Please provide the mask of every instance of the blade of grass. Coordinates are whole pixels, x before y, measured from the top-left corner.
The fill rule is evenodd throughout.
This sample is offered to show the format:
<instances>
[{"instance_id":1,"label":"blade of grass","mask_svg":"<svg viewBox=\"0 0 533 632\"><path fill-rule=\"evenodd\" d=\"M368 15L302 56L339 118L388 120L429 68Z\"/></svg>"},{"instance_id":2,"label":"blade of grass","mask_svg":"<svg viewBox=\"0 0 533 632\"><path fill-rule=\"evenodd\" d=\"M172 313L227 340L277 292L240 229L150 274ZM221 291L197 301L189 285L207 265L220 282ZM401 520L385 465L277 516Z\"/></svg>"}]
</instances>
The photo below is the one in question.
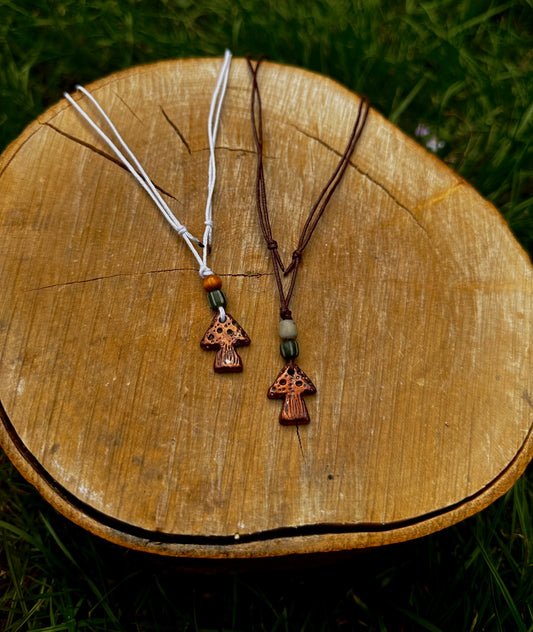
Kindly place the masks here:
<instances>
[{"instance_id":1,"label":"blade of grass","mask_svg":"<svg viewBox=\"0 0 533 632\"><path fill-rule=\"evenodd\" d=\"M443 630L415 613L403 608L397 608L401 613L408 617L415 622L422 628L431 632L443 632Z\"/></svg>"},{"instance_id":2,"label":"blade of grass","mask_svg":"<svg viewBox=\"0 0 533 632\"><path fill-rule=\"evenodd\" d=\"M490 555L487 551L483 543L480 539L477 539L477 544L492 578L497 586L505 601L516 626L517 632L527 632L526 628L513 599L499 573Z\"/></svg>"},{"instance_id":3,"label":"blade of grass","mask_svg":"<svg viewBox=\"0 0 533 632\"><path fill-rule=\"evenodd\" d=\"M64 544L59 538L49 522L41 512L40 517L48 532L64 555L76 568L81 574L93 593L101 604L109 618L115 625L119 626L119 621L106 601L104 596L95 583L86 573L81 567Z\"/></svg>"},{"instance_id":4,"label":"blade of grass","mask_svg":"<svg viewBox=\"0 0 533 632\"><path fill-rule=\"evenodd\" d=\"M422 89L427 82L427 78L423 75L416 84L402 101L391 113L389 118L391 122L396 123L404 112Z\"/></svg>"}]
</instances>

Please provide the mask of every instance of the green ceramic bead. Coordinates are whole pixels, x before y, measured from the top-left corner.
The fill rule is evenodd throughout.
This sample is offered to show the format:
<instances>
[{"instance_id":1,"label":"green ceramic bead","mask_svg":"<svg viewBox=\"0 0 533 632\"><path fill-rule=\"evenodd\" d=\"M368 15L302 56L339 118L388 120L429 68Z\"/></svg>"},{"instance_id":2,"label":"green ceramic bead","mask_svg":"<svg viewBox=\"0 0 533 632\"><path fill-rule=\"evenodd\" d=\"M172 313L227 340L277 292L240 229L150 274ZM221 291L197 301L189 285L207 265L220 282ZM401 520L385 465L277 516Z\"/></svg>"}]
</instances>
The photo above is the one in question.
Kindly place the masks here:
<instances>
[{"instance_id":1,"label":"green ceramic bead","mask_svg":"<svg viewBox=\"0 0 533 632\"><path fill-rule=\"evenodd\" d=\"M208 293L208 299L210 307L215 310L221 307L225 307L227 303L225 293L221 290L215 290Z\"/></svg>"},{"instance_id":2,"label":"green ceramic bead","mask_svg":"<svg viewBox=\"0 0 533 632\"><path fill-rule=\"evenodd\" d=\"M283 358L287 360L296 358L299 354L299 349L298 344L296 340L284 340L280 345L280 352Z\"/></svg>"},{"instance_id":3,"label":"green ceramic bead","mask_svg":"<svg viewBox=\"0 0 533 632\"><path fill-rule=\"evenodd\" d=\"M283 339L296 339L298 331L297 330L297 326L294 320L290 319L285 319L280 321L279 326L279 336Z\"/></svg>"}]
</instances>

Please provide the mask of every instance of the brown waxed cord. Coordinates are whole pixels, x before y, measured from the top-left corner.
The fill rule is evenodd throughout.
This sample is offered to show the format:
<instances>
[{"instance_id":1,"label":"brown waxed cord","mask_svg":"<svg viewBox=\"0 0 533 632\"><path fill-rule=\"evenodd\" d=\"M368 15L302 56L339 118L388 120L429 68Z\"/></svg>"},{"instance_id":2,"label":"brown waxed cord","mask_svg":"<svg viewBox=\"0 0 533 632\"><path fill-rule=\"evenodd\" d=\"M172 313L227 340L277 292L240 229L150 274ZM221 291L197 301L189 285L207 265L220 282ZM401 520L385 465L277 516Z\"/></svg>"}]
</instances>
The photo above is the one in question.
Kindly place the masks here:
<instances>
[{"instance_id":1,"label":"brown waxed cord","mask_svg":"<svg viewBox=\"0 0 533 632\"><path fill-rule=\"evenodd\" d=\"M297 246L292 255L292 262L285 268L279 255L277 242L273 239L268 210L263 165L263 147L262 108L257 76L263 57L259 58L254 68L248 56L247 61L253 79L251 106L252 129L257 152L256 189L257 206L260 225L263 235L272 258L275 279L280 298L280 315L282 319L290 319L292 315L289 306L294 290L296 278L303 251L307 245L331 198L342 178L361 135L366 123L369 110L369 103L366 97L362 96L354 125L346 148L336 168L312 208L303 227ZM284 292L281 276L281 271L286 275L292 273L287 293Z\"/></svg>"}]
</instances>

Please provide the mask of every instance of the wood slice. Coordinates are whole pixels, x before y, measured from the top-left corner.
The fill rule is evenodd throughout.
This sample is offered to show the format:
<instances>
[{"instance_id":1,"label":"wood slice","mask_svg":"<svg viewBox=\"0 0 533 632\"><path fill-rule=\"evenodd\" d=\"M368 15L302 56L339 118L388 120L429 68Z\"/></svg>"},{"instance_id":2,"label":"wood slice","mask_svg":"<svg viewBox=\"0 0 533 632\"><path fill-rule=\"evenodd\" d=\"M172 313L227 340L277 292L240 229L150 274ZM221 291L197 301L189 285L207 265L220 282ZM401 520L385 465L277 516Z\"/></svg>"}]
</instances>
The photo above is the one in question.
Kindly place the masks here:
<instances>
[{"instance_id":1,"label":"wood slice","mask_svg":"<svg viewBox=\"0 0 533 632\"><path fill-rule=\"evenodd\" d=\"M44 114L5 151L0 164L1 279L0 294L0 396L3 407L2 446L21 473L64 515L96 534L120 544L147 551L192 558L252 558L364 548L410 539L444 528L480 510L510 488L532 457L533 331L533 281L531 263L496 210L457 175L373 111L344 178L303 256L292 309L299 328L300 364L319 392L306 400L312 423L298 429L279 425L280 401L266 399L267 390L284 365L278 351L278 301L269 257L258 226L255 198L256 158L249 117L251 81L244 60L234 60L217 144L218 178L214 206L215 228L211 267L222 277L230 311L250 336L252 345L239 350L245 366L241 374L213 374L213 354L199 348L212 317L192 255L134 180L64 99ZM90 86L181 221L196 235L202 235L209 157L206 124L210 100L221 59L164 62L113 75ZM266 63L259 74L264 110L265 174L273 231L284 261L289 261L307 213L343 153L360 99L328 79L297 69ZM92 113L87 98L76 97Z\"/></svg>"}]
</instances>

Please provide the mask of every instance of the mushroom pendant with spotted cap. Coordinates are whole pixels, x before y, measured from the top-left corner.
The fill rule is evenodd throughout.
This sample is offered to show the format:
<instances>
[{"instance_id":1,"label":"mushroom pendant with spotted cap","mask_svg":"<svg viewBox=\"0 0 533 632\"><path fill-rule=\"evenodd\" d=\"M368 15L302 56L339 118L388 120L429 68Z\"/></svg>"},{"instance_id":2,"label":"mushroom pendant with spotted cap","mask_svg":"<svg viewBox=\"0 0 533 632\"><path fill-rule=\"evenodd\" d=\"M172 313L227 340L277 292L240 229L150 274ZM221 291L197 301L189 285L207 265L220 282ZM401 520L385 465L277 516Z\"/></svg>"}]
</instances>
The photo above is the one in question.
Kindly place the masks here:
<instances>
[{"instance_id":1,"label":"mushroom pendant with spotted cap","mask_svg":"<svg viewBox=\"0 0 533 632\"><path fill-rule=\"evenodd\" d=\"M228 373L241 372L243 368L242 360L235 349L237 347L250 345L250 339L242 327L226 312L223 317L220 313L216 313L212 320L211 324L200 343L202 349L216 351L216 355L214 361L214 372Z\"/></svg>"},{"instance_id":2,"label":"mushroom pendant with spotted cap","mask_svg":"<svg viewBox=\"0 0 533 632\"><path fill-rule=\"evenodd\" d=\"M284 399L282 409L279 418L280 425L289 425L306 424L310 423L310 417L305 403L303 397L307 395L311 395L316 393L316 388L308 377L292 359L290 359L268 391L267 396L271 399Z\"/></svg>"},{"instance_id":3,"label":"mushroom pendant with spotted cap","mask_svg":"<svg viewBox=\"0 0 533 632\"><path fill-rule=\"evenodd\" d=\"M307 246L335 190L341 181L365 126L369 110L369 104L366 97L362 97L346 147L337 166L311 208L303 226L289 266L285 266L278 251L278 244L273 236L268 206L263 161L263 115L258 80L258 72L262 58L256 62L255 67L248 56L247 61L252 78L252 89L250 113L257 157L256 182L256 199L259 223L272 263L275 281L280 301L280 313L279 334L281 339L280 354L286 361L286 365L268 391L267 396L272 399L284 399L279 421L283 425L309 424L310 418L303 397L316 393L316 387L294 362L299 354L296 323L292 318L290 304L296 284L296 277L301 264L303 251ZM284 287L281 275L291 277L288 286Z\"/></svg>"},{"instance_id":4,"label":"mushroom pendant with spotted cap","mask_svg":"<svg viewBox=\"0 0 533 632\"><path fill-rule=\"evenodd\" d=\"M119 163L131 173L172 227L185 242L199 266L198 272L203 281L203 287L207 294L210 307L217 312L201 343L203 349L217 351L213 370L220 372L241 372L243 367L241 359L233 347L250 345L250 339L238 323L225 313L226 297L223 291L221 278L215 275L207 263L207 256L211 251L213 227L212 210L212 201L216 179L215 147L222 105L226 91L232 55L227 49L212 96L208 122L209 156L207 201L206 200L203 242L194 236L178 219L160 193L111 120L93 96L84 87L76 86L92 103L111 131L111 137L107 135L96 121L69 95L64 93L69 102L119 159Z\"/></svg>"}]
</instances>

